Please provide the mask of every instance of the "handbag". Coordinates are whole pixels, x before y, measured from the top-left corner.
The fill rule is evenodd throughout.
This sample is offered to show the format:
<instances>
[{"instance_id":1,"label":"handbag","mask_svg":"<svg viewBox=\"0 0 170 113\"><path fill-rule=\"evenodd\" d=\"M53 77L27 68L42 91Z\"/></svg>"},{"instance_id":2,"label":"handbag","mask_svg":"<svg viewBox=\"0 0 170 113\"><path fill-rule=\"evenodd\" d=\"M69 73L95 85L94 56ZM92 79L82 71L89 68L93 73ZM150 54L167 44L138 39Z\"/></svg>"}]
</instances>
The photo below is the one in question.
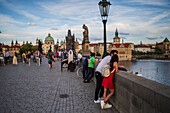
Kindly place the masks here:
<instances>
[{"instance_id":1,"label":"handbag","mask_svg":"<svg viewBox=\"0 0 170 113\"><path fill-rule=\"evenodd\" d=\"M110 66L108 65L104 65L102 69L102 76L105 77L109 77L110 75L111 74L115 71L115 67L110 73Z\"/></svg>"}]
</instances>

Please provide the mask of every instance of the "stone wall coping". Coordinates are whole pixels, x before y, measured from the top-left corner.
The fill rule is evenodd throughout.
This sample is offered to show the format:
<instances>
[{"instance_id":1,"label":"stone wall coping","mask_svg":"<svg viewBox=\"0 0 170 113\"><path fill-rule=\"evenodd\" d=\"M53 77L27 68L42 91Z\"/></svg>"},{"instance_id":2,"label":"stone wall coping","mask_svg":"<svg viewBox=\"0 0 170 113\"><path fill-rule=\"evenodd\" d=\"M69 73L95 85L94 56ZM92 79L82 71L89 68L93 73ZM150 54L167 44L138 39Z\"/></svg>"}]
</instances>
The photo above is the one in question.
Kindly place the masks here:
<instances>
[{"instance_id":1,"label":"stone wall coping","mask_svg":"<svg viewBox=\"0 0 170 113\"><path fill-rule=\"evenodd\" d=\"M130 81L134 83L142 86L148 89L153 90L153 91L169 98L170 98L170 86L159 83L155 81L144 78L145 77L137 76L137 75L122 71L118 71L120 72L116 73L117 76L125 78L127 81Z\"/></svg>"}]
</instances>

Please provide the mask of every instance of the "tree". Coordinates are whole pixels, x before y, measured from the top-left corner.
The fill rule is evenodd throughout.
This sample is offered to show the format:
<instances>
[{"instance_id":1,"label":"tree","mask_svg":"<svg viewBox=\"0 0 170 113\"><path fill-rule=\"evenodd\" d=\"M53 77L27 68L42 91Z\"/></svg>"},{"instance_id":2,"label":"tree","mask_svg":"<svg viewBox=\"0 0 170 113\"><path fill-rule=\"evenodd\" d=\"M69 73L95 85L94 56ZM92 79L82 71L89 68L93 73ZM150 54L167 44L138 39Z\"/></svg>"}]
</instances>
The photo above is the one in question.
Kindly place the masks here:
<instances>
[{"instance_id":1,"label":"tree","mask_svg":"<svg viewBox=\"0 0 170 113\"><path fill-rule=\"evenodd\" d=\"M34 46L30 44L26 43L28 44L26 44L21 48L20 49L20 53L21 53L28 51L34 51L38 50L38 46Z\"/></svg>"},{"instance_id":2,"label":"tree","mask_svg":"<svg viewBox=\"0 0 170 113\"><path fill-rule=\"evenodd\" d=\"M163 54L162 48L161 50L159 47L156 47L155 50L155 54Z\"/></svg>"},{"instance_id":3,"label":"tree","mask_svg":"<svg viewBox=\"0 0 170 113\"><path fill-rule=\"evenodd\" d=\"M40 40L39 39L38 45L38 49L40 52L41 54L42 52L42 45Z\"/></svg>"}]
</instances>

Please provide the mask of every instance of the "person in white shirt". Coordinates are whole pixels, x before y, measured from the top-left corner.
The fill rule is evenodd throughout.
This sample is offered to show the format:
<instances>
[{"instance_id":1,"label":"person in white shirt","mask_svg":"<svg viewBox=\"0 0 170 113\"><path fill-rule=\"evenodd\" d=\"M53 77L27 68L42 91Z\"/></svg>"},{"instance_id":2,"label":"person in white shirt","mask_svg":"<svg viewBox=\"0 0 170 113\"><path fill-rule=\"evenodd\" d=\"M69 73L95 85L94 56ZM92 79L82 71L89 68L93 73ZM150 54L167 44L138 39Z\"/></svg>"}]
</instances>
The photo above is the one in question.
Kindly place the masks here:
<instances>
[{"instance_id":1,"label":"person in white shirt","mask_svg":"<svg viewBox=\"0 0 170 113\"><path fill-rule=\"evenodd\" d=\"M9 52L7 51L5 55L7 63L9 63Z\"/></svg>"},{"instance_id":2,"label":"person in white shirt","mask_svg":"<svg viewBox=\"0 0 170 113\"><path fill-rule=\"evenodd\" d=\"M0 61L1 61L3 65L5 65L4 60L4 56L1 50L0 53Z\"/></svg>"},{"instance_id":3,"label":"person in white shirt","mask_svg":"<svg viewBox=\"0 0 170 113\"><path fill-rule=\"evenodd\" d=\"M79 52L77 56L78 58L79 63L80 61L80 66L82 63L82 56L80 52Z\"/></svg>"}]
</instances>

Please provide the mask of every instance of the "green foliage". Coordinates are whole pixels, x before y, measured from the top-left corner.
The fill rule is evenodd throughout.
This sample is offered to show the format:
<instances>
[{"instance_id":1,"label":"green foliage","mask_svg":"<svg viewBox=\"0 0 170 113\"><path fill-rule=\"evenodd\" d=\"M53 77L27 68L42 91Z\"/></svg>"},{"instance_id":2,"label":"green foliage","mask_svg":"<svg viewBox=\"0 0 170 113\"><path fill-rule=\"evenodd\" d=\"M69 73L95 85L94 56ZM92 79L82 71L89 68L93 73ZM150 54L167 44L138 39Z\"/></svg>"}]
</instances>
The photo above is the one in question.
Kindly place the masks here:
<instances>
[{"instance_id":1,"label":"green foliage","mask_svg":"<svg viewBox=\"0 0 170 113\"><path fill-rule=\"evenodd\" d=\"M159 47L156 47L155 50L155 54L163 54L162 48L161 50Z\"/></svg>"},{"instance_id":2,"label":"green foliage","mask_svg":"<svg viewBox=\"0 0 170 113\"><path fill-rule=\"evenodd\" d=\"M146 52L136 51L132 50L132 54L133 56L140 55L150 55L159 54L163 54L162 48L161 50L159 47L156 47L155 50L155 52Z\"/></svg>"},{"instance_id":3,"label":"green foliage","mask_svg":"<svg viewBox=\"0 0 170 113\"><path fill-rule=\"evenodd\" d=\"M38 46L34 46L30 44L26 43L28 44L26 44L20 49L20 53L22 53L28 51L34 51L38 50Z\"/></svg>"}]
</instances>

